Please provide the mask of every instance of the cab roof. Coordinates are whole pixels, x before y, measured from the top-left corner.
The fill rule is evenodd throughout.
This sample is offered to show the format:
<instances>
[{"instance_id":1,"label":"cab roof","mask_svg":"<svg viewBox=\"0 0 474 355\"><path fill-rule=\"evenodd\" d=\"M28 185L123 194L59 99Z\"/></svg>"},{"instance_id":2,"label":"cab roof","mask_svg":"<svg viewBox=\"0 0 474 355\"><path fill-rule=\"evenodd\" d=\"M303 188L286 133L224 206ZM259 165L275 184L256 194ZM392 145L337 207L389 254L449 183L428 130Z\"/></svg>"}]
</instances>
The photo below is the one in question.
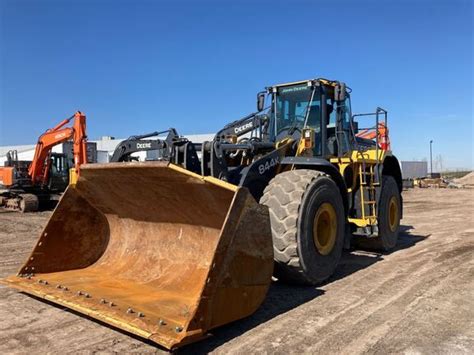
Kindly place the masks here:
<instances>
[{"instance_id":1,"label":"cab roof","mask_svg":"<svg viewBox=\"0 0 474 355\"><path fill-rule=\"evenodd\" d=\"M310 79L299 81L285 83L274 85L266 88L269 90L275 88L283 87L288 86L301 85L301 84L318 82L323 85L333 87L335 87L341 84L341 82L335 80L331 80L323 78L317 78L313 79ZM350 88L346 86L346 90L347 92L351 92Z\"/></svg>"}]
</instances>

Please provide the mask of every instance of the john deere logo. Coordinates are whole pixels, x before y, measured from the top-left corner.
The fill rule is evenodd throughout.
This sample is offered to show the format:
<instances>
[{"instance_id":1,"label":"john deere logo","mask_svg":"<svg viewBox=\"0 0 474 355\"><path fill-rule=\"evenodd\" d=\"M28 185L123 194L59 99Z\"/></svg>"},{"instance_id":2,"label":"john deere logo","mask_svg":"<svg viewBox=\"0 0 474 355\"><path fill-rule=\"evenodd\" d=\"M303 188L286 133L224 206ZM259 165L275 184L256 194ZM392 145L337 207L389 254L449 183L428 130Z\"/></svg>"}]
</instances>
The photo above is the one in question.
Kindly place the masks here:
<instances>
[{"instance_id":1,"label":"john deere logo","mask_svg":"<svg viewBox=\"0 0 474 355\"><path fill-rule=\"evenodd\" d=\"M137 149L142 149L151 148L151 143L137 143Z\"/></svg>"},{"instance_id":2,"label":"john deere logo","mask_svg":"<svg viewBox=\"0 0 474 355\"><path fill-rule=\"evenodd\" d=\"M295 87L283 88L281 91L281 93L288 93L302 91L306 90L309 88L306 86L299 86Z\"/></svg>"},{"instance_id":3,"label":"john deere logo","mask_svg":"<svg viewBox=\"0 0 474 355\"><path fill-rule=\"evenodd\" d=\"M235 133L237 134L241 132L250 128L253 128L253 122L249 122L249 123L243 125L239 127L236 127L234 130Z\"/></svg>"}]
</instances>

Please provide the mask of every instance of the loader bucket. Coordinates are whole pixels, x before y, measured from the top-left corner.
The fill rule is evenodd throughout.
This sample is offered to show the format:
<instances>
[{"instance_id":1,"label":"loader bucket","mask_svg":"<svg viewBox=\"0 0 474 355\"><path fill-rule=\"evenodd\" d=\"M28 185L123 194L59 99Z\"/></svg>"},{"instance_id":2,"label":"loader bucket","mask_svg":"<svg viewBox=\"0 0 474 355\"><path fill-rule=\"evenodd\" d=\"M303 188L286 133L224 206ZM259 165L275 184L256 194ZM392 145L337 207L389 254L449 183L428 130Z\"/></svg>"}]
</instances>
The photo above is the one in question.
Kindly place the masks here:
<instances>
[{"instance_id":1,"label":"loader bucket","mask_svg":"<svg viewBox=\"0 0 474 355\"><path fill-rule=\"evenodd\" d=\"M17 275L6 278L2 283L69 308L113 326L147 339L170 349L203 338L208 330L250 315L258 308L265 296L269 286L273 269L273 252L268 209L257 203L247 190L218 180L194 174L168 163L155 162L83 165L76 185L68 188L44 229L31 255Z\"/></svg>"}]
</instances>

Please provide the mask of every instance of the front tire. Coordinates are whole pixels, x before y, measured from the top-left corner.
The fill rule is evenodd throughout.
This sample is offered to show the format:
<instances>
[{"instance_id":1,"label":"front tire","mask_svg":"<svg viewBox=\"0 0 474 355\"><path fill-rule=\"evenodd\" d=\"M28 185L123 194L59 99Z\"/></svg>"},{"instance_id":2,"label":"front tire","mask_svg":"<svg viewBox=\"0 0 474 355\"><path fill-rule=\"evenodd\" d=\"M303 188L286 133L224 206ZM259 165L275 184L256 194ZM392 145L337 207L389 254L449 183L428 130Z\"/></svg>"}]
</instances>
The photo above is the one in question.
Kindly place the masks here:
<instances>
[{"instance_id":1,"label":"front tire","mask_svg":"<svg viewBox=\"0 0 474 355\"><path fill-rule=\"evenodd\" d=\"M332 179L322 172L311 170L302 169L284 172L277 175L268 185L265 190L260 202L269 207L273 239L275 266L275 276L282 281L292 283L316 285L326 280L334 273L341 256L344 240L345 218L343 203L338 187Z\"/></svg>"}]
</instances>

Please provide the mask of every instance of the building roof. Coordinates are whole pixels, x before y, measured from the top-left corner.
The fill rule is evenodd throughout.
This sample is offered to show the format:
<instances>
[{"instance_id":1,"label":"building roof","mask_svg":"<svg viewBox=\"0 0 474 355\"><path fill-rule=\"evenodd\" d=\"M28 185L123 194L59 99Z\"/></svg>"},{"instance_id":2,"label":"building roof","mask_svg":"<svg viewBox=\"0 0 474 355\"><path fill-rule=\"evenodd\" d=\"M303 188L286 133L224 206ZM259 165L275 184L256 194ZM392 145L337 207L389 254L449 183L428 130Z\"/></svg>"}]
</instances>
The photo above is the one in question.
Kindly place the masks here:
<instances>
[{"instance_id":1,"label":"building roof","mask_svg":"<svg viewBox=\"0 0 474 355\"><path fill-rule=\"evenodd\" d=\"M118 144L125 139L112 139L109 137L103 137L102 139L96 140L91 140L88 142L95 142L97 145L97 151L106 151L112 153L115 149ZM0 157L4 157L9 150L15 150L19 153L30 151L34 151L35 147L34 143L29 145L25 145L7 146L0 147ZM201 143L205 141L210 141L214 138L214 134L199 134L195 135L183 135L191 141L197 143ZM152 137L148 139L163 139L166 137L162 136L163 137Z\"/></svg>"},{"instance_id":2,"label":"building roof","mask_svg":"<svg viewBox=\"0 0 474 355\"><path fill-rule=\"evenodd\" d=\"M0 156L5 156L9 150L15 150L19 153L30 150L34 150L35 149L35 145L18 145L16 146L0 146Z\"/></svg>"}]
</instances>

